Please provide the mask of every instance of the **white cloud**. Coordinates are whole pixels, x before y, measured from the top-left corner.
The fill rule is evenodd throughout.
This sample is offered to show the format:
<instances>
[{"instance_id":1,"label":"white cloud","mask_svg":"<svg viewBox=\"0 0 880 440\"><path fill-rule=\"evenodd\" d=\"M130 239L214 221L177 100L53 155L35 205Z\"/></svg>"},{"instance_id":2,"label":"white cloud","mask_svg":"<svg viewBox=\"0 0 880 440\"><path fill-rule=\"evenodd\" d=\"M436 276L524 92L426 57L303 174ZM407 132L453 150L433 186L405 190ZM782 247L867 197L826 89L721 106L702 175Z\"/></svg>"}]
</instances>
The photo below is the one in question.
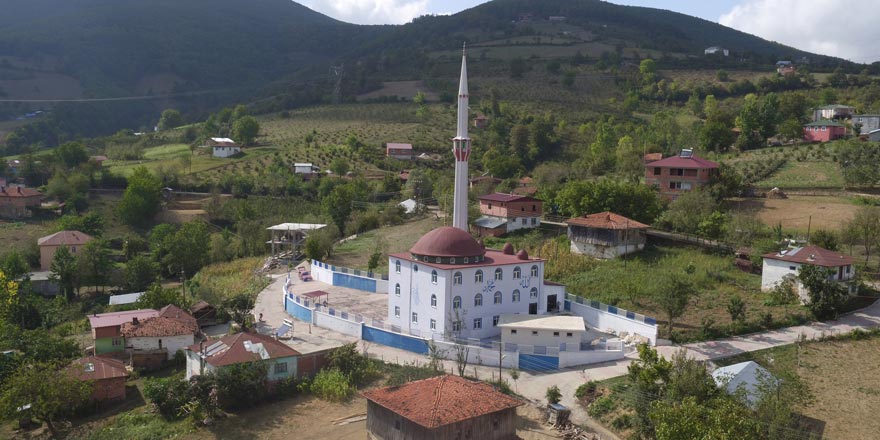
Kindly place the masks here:
<instances>
[{"instance_id":1,"label":"white cloud","mask_svg":"<svg viewBox=\"0 0 880 440\"><path fill-rule=\"evenodd\" d=\"M314 10L339 20L359 24L401 24L409 22L414 18L427 13L429 0L305 0L300 3Z\"/></svg>"},{"instance_id":2,"label":"white cloud","mask_svg":"<svg viewBox=\"0 0 880 440\"><path fill-rule=\"evenodd\" d=\"M860 6L844 7L842 3L836 0L744 0L729 12L718 19L720 24L803 50L821 54L835 56L860 62L871 62L880 60L880 49L869 42L880 40L880 28L876 24L876 14L859 12L874 10L872 5L864 9ZM872 0L864 3L876 3L878 0Z\"/></svg>"}]
</instances>

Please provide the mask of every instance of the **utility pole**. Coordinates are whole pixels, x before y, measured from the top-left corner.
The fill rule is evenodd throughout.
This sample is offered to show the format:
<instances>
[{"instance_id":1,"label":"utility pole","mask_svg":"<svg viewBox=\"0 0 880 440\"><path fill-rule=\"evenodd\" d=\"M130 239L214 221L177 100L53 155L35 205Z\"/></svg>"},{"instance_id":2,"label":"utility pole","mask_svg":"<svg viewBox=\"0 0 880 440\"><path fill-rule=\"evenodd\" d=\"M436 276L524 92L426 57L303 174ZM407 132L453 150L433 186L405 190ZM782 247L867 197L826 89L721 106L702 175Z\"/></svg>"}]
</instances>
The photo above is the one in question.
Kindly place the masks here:
<instances>
[{"instance_id":1,"label":"utility pole","mask_svg":"<svg viewBox=\"0 0 880 440\"><path fill-rule=\"evenodd\" d=\"M184 305L186 302L186 292L185 285L186 279L185 275L185 271L182 267L181 272L181 284L183 300Z\"/></svg>"},{"instance_id":2,"label":"utility pole","mask_svg":"<svg viewBox=\"0 0 880 440\"><path fill-rule=\"evenodd\" d=\"M812 217L813 216L809 216L808 219L808 227L806 240L808 245L810 242L811 222Z\"/></svg>"},{"instance_id":3,"label":"utility pole","mask_svg":"<svg viewBox=\"0 0 880 440\"><path fill-rule=\"evenodd\" d=\"M502 373L503 347L503 343L500 339L499 342L499 372L498 381L501 382L502 378Z\"/></svg>"}]
</instances>

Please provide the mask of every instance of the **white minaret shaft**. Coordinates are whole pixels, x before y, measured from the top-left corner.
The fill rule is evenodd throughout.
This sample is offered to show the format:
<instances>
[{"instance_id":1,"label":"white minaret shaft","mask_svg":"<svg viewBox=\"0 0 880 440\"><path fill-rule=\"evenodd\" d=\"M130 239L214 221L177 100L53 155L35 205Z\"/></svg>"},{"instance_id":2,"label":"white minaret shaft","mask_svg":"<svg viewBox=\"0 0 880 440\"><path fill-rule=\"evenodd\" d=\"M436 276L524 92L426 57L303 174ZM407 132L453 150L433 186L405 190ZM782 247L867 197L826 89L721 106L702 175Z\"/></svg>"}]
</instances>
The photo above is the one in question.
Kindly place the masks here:
<instances>
[{"instance_id":1,"label":"white minaret shaft","mask_svg":"<svg viewBox=\"0 0 880 440\"><path fill-rule=\"evenodd\" d=\"M453 140L454 145L453 150L455 161L454 199L453 208L453 226L468 232L468 161L471 150L471 141L468 136L468 97L466 46L463 53L458 101L457 135Z\"/></svg>"}]
</instances>

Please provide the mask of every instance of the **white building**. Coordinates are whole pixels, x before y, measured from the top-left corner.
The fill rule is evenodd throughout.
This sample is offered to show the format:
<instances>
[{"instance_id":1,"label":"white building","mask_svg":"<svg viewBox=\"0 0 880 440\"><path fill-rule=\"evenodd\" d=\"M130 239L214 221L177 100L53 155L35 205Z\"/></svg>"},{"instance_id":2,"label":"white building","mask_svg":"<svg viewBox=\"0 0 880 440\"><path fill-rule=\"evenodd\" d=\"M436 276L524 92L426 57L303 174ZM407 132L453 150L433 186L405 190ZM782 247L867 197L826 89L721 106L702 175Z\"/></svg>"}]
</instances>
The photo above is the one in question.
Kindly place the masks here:
<instances>
[{"instance_id":1,"label":"white building","mask_svg":"<svg viewBox=\"0 0 880 440\"><path fill-rule=\"evenodd\" d=\"M729 56L729 50L718 46L714 46L707 48L704 50L704 54L707 55L724 54L722 55L726 57Z\"/></svg>"},{"instance_id":2,"label":"white building","mask_svg":"<svg viewBox=\"0 0 880 440\"><path fill-rule=\"evenodd\" d=\"M320 168L316 166L311 163L294 163L294 174L312 174L320 172Z\"/></svg>"},{"instance_id":3,"label":"white building","mask_svg":"<svg viewBox=\"0 0 880 440\"><path fill-rule=\"evenodd\" d=\"M855 277L854 259L849 256L815 246L806 246L781 251L777 253L770 253L763 256L762 290L766 291L774 288L786 278L790 278L796 283L798 294L803 302L807 302L808 295L802 284L797 280L798 272L802 265L811 265L823 267L831 271L829 279L848 284L849 294L854 294L856 290L855 283L850 283Z\"/></svg>"},{"instance_id":4,"label":"white building","mask_svg":"<svg viewBox=\"0 0 880 440\"><path fill-rule=\"evenodd\" d=\"M503 315L498 325L501 329L501 342L522 345L558 347L562 344L572 344L575 350L579 350L580 343L585 339L587 329L583 318L579 316L539 316L518 314L520 315Z\"/></svg>"},{"instance_id":5,"label":"white building","mask_svg":"<svg viewBox=\"0 0 880 440\"><path fill-rule=\"evenodd\" d=\"M137 352L148 352L166 350L168 359L172 359L177 350L183 350L195 343L195 334L198 330L191 325L180 320L162 316L157 316L141 321L134 317L133 322L122 324L120 332L125 338L125 349Z\"/></svg>"},{"instance_id":6,"label":"white building","mask_svg":"<svg viewBox=\"0 0 880 440\"><path fill-rule=\"evenodd\" d=\"M241 153L241 147L235 143L232 139L226 138L210 138L207 145L211 147L213 157L222 158L227 158L235 155Z\"/></svg>"}]
</instances>

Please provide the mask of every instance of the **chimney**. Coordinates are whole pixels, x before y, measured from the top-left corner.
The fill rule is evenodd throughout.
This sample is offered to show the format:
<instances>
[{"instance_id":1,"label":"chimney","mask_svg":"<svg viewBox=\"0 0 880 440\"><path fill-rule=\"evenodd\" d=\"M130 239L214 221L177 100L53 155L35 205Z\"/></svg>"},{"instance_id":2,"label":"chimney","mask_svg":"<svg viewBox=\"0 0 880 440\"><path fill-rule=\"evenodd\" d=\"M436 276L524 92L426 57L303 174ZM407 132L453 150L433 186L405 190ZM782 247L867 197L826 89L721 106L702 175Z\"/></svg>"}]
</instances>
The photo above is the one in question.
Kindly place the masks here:
<instances>
[{"instance_id":1,"label":"chimney","mask_svg":"<svg viewBox=\"0 0 880 440\"><path fill-rule=\"evenodd\" d=\"M19 185L17 188L17 192L20 194L22 193L21 188Z\"/></svg>"},{"instance_id":2,"label":"chimney","mask_svg":"<svg viewBox=\"0 0 880 440\"><path fill-rule=\"evenodd\" d=\"M139 321L137 317L133 317L132 319L132 323L135 325L138 325L139 323Z\"/></svg>"}]
</instances>

